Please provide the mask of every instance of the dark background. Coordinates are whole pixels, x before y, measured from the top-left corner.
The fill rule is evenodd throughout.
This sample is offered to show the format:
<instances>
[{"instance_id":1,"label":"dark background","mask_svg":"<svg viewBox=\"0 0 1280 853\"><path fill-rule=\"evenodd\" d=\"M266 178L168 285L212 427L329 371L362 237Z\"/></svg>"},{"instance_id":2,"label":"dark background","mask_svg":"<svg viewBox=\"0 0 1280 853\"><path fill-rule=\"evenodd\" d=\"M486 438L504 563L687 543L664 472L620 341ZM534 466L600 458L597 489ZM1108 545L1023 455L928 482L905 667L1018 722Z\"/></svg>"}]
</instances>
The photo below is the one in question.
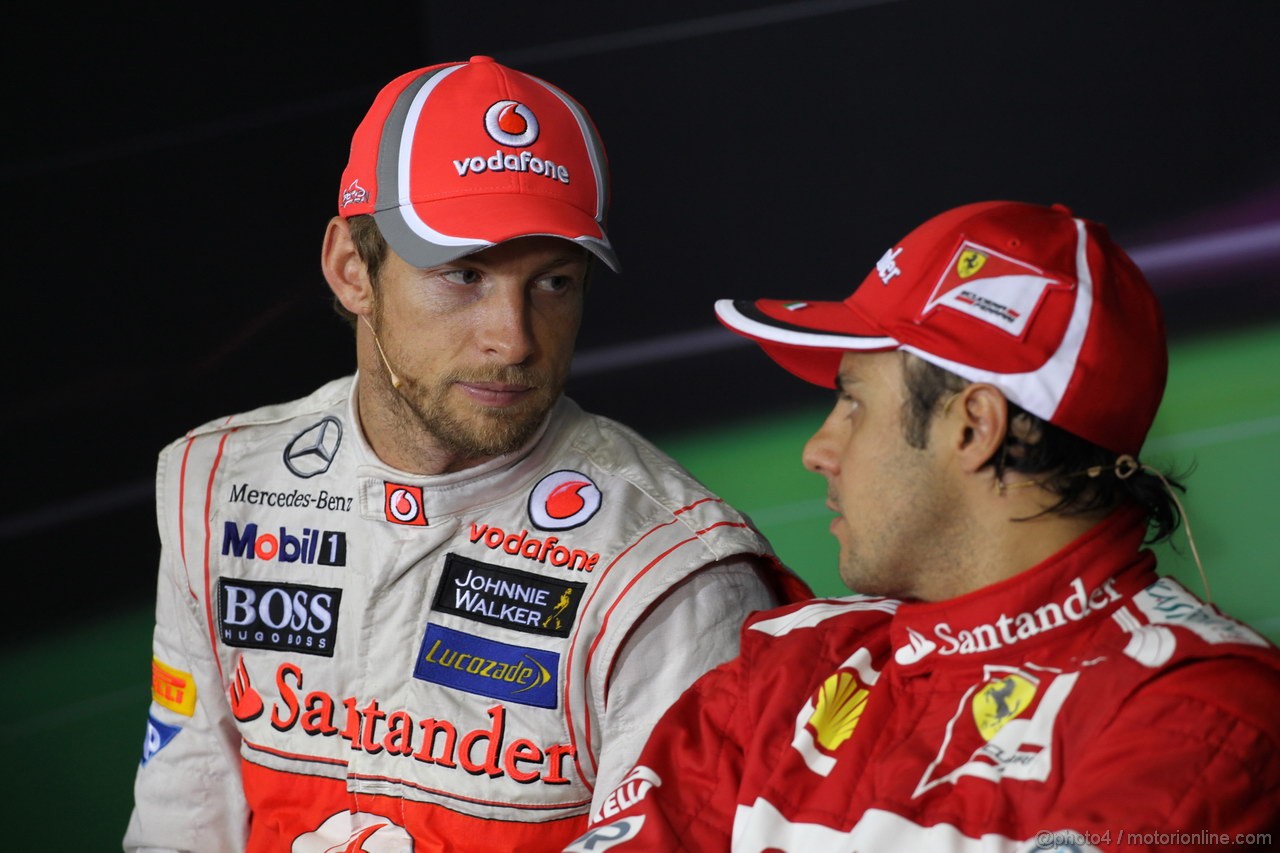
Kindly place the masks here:
<instances>
[{"instance_id":1,"label":"dark background","mask_svg":"<svg viewBox=\"0 0 1280 853\"><path fill-rule=\"evenodd\" d=\"M332 212L351 133L381 85L405 70L482 53L563 86L588 108L604 137L615 179L610 233L625 267L619 277L602 270L590 298L571 392L583 405L660 435L814 401L816 393L716 326L710 305L717 296L843 298L890 245L925 218L957 204L997 197L1069 205L1078 214L1104 222L1143 266L1162 300L1174 340L1280 317L1280 4L1259 0L1197 2L832 0L800 2L377 2L360 3L27 5L6 12L3 159L6 378L0 534L15 596L3 624L6 643L152 599L157 550L150 490L156 453L192 426L232 412L299 396L353 367L349 330L333 315L318 263L321 234Z\"/></svg>"}]
</instances>

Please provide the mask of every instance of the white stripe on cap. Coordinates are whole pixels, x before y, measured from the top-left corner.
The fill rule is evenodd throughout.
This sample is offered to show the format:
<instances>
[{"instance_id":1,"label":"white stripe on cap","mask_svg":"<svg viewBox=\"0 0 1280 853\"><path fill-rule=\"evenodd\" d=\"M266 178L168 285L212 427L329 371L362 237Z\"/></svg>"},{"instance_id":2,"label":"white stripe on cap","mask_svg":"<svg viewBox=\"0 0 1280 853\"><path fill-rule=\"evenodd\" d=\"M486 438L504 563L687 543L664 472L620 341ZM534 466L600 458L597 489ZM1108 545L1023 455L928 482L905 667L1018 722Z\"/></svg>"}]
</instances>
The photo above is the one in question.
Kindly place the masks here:
<instances>
[{"instance_id":1,"label":"white stripe on cap","mask_svg":"<svg viewBox=\"0 0 1280 853\"><path fill-rule=\"evenodd\" d=\"M1078 236L1076 259L1077 292L1075 304L1061 343L1052 356L1038 369L1023 373L998 373L979 369L940 357L910 346L901 348L973 382L987 382L996 386L1014 403L1040 418L1052 421L1063 398L1066 388L1076 369L1091 315L1093 300L1093 285L1087 257L1088 230L1082 220L1075 219Z\"/></svg>"},{"instance_id":2,"label":"white stripe on cap","mask_svg":"<svg viewBox=\"0 0 1280 853\"><path fill-rule=\"evenodd\" d=\"M852 350L880 350L899 347L899 343L891 337L862 337L780 328L747 317L736 308L731 299L720 299L715 302L716 315L729 327L755 339L808 348Z\"/></svg>"},{"instance_id":3,"label":"white stripe on cap","mask_svg":"<svg viewBox=\"0 0 1280 853\"><path fill-rule=\"evenodd\" d=\"M434 230L419 217L412 204L412 197L410 184L412 151L416 128L424 105L436 86L448 76L466 66L457 64L432 76L415 95L403 124L398 153L397 180L398 212L406 224L416 235L433 244L452 246L475 246L478 239L450 236Z\"/></svg>"},{"instance_id":4,"label":"white stripe on cap","mask_svg":"<svg viewBox=\"0 0 1280 853\"><path fill-rule=\"evenodd\" d=\"M537 78L532 78L560 100L574 117L588 153L596 189L596 206L594 218L600 223L606 210L607 198L607 183L601 158L601 153L593 142L593 135L588 124L589 120L575 102L559 89Z\"/></svg>"}]
</instances>

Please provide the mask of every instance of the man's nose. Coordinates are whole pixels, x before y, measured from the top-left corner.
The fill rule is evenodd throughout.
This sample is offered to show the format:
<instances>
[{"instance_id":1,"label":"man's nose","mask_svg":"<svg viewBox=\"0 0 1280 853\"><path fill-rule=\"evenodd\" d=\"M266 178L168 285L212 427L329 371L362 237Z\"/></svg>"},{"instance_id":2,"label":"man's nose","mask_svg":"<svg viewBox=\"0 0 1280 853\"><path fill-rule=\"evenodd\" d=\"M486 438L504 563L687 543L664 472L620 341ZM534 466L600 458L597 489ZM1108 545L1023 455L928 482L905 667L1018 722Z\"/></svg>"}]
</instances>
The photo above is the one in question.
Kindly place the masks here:
<instances>
[{"instance_id":1,"label":"man's nose","mask_svg":"<svg viewBox=\"0 0 1280 853\"><path fill-rule=\"evenodd\" d=\"M838 470L839 455L830 419L835 416L834 411L805 444L802 453L802 463L806 469L827 477L834 476Z\"/></svg>"},{"instance_id":2,"label":"man's nose","mask_svg":"<svg viewBox=\"0 0 1280 853\"><path fill-rule=\"evenodd\" d=\"M501 287L490 293L484 301L479 320L478 338L481 348L505 364L519 364L528 360L536 350L536 343L533 335L528 296L523 288Z\"/></svg>"}]
</instances>

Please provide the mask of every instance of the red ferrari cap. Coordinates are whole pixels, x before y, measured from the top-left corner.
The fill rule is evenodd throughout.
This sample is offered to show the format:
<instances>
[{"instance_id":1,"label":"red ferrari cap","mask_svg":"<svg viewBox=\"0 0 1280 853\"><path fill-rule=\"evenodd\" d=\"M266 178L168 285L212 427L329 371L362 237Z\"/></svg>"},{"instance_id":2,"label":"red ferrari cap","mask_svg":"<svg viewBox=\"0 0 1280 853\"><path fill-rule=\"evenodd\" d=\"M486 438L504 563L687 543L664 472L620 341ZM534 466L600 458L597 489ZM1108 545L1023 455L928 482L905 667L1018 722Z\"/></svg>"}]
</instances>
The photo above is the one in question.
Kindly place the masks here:
<instances>
[{"instance_id":1,"label":"red ferrari cap","mask_svg":"<svg viewBox=\"0 0 1280 853\"><path fill-rule=\"evenodd\" d=\"M1021 408L1103 448L1137 455L1163 397L1167 373L1167 345L1159 304L1138 266L1112 241L1103 225L1073 216L1066 207L999 201L964 205L931 218L885 252L854 293L842 302L771 299L717 301L716 314L726 327L757 342L776 362L799 377L832 388L840 360L845 351L904 350L970 381L991 383Z\"/></svg>"},{"instance_id":2,"label":"red ferrari cap","mask_svg":"<svg viewBox=\"0 0 1280 853\"><path fill-rule=\"evenodd\" d=\"M403 74L385 86L356 130L339 190L338 211L342 217L372 213L392 249L412 266L434 267L516 237L542 235L561 237L582 244L617 272L619 263L604 230L609 197L607 157L601 139L584 108L562 90L538 78L508 68L485 56L474 56L469 61L431 66Z\"/></svg>"}]
</instances>

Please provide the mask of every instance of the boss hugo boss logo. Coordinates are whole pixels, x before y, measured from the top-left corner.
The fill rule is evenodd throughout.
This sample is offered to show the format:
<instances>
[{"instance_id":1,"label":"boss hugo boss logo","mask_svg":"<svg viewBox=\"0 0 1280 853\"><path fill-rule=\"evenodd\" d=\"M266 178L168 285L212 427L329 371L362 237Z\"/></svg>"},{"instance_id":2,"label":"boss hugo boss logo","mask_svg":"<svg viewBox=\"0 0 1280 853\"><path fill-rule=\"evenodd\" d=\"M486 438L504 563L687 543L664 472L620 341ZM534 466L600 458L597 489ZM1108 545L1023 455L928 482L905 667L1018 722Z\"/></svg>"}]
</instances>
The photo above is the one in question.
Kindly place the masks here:
<instances>
[{"instance_id":1,"label":"boss hugo boss logo","mask_svg":"<svg viewBox=\"0 0 1280 853\"><path fill-rule=\"evenodd\" d=\"M330 416L323 419L294 437L285 448L283 455L284 463L290 472L301 478L310 478L326 472L331 465L336 455L342 439L342 425L335 417Z\"/></svg>"},{"instance_id":2,"label":"boss hugo boss logo","mask_svg":"<svg viewBox=\"0 0 1280 853\"><path fill-rule=\"evenodd\" d=\"M544 530L564 530L578 527L586 523L600 508L602 501L601 492L594 482L584 474L571 470L560 470L546 476L535 486L530 495L528 505L529 516L535 526Z\"/></svg>"},{"instance_id":3,"label":"boss hugo boss logo","mask_svg":"<svg viewBox=\"0 0 1280 853\"><path fill-rule=\"evenodd\" d=\"M503 100L495 103L485 113L485 127L488 134L499 144L510 147L526 147L533 144L539 136L539 123L533 112L524 104L511 100Z\"/></svg>"},{"instance_id":4,"label":"boss hugo boss logo","mask_svg":"<svg viewBox=\"0 0 1280 853\"><path fill-rule=\"evenodd\" d=\"M341 596L341 589L304 585L221 578L218 583L218 618L221 639L227 646L295 652L328 657L333 657Z\"/></svg>"}]
</instances>

